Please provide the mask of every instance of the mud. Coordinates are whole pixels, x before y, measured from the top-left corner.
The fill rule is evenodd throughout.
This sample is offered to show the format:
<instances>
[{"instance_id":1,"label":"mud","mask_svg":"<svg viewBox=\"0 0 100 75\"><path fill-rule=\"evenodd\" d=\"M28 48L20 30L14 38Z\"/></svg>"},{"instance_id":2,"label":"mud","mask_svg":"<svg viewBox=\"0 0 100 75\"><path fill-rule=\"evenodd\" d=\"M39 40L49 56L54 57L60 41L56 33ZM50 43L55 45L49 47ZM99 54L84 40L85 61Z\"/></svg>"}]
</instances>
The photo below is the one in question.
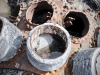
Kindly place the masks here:
<instances>
[{"instance_id":1,"label":"mud","mask_svg":"<svg viewBox=\"0 0 100 75\"><path fill-rule=\"evenodd\" d=\"M35 51L36 54L45 59L51 59L56 58L60 56L65 52L66 46L64 41L60 36L53 34L43 34L41 35L37 38L34 40L33 46L33 48L34 46L33 51Z\"/></svg>"}]
</instances>

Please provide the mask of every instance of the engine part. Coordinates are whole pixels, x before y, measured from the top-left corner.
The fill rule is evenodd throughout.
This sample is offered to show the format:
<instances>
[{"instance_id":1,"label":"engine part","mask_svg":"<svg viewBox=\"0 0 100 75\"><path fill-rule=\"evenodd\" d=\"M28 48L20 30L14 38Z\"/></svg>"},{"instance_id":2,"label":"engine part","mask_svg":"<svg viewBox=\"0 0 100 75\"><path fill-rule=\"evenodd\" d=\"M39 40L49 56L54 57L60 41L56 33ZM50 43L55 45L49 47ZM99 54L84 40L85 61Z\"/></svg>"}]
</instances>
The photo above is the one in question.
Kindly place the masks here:
<instances>
[{"instance_id":1,"label":"engine part","mask_svg":"<svg viewBox=\"0 0 100 75\"><path fill-rule=\"evenodd\" d=\"M75 56L73 64L73 75L100 75L99 68L100 70L99 62L100 64L100 54L99 56L100 52L100 48L95 48L97 49L94 48L90 48L92 49L83 50L79 51Z\"/></svg>"},{"instance_id":2,"label":"engine part","mask_svg":"<svg viewBox=\"0 0 100 75\"><path fill-rule=\"evenodd\" d=\"M54 1L50 0L41 0L43 1L39 0L41 1L36 0L34 1L30 0L28 1L25 3L26 2L21 2L19 7L19 5L18 5L14 12L16 12L10 16L12 16L17 17L15 21L12 19L14 18L10 18L11 21L14 21L14 23L18 26L18 28L22 30L27 30L25 31L33 29L33 27L38 26L36 25L42 24L46 22L50 22L57 23L61 25L62 25L62 21L60 17L60 9L56 3Z\"/></svg>"},{"instance_id":3,"label":"engine part","mask_svg":"<svg viewBox=\"0 0 100 75\"><path fill-rule=\"evenodd\" d=\"M52 23L46 23L44 24L36 27L30 32L27 42L27 49L28 47L27 54L28 58L31 64L38 69L44 71L50 71L55 70L59 68L63 65L64 65L64 64L68 58L71 48L71 42L69 34L64 28L56 24ZM60 42L57 42L58 41ZM64 42L61 42L62 41Z\"/></svg>"},{"instance_id":4,"label":"engine part","mask_svg":"<svg viewBox=\"0 0 100 75\"><path fill-rule=\"evenodd\" d=\"M81 3L81 5L77 6L79 4L78 2L73 4L74 5L71 5L65 2L57 2L57 0L55 4L55 1L50 0L46 1L48 0L41 0L43 1L39 0L41 1L35 0L36 1L28 0L30 1L20 3L20 6L16 6L18 7L18 10L15 9L15 11L17 14L14 13L14 15L10 16L10 21L12 21L14 22L15 18L16 19L15 23L18 27L19 29L23 31L24 36L27 36L25 32L25 31L29 31L40 24L47 22L50 22L57 23L63 26L67 29L70 34L72 38L72 42L75 43L79 43L79 44L84 42L85 40L90 39L91 39L91 37L93 33L94 29L94 25L96 25L94 21L94 13L93 13L91 8L88 8L90 7ZM63 19L63 25L62 22L62 17ZM59 8L61 8L61 12L60 10ZM56 5L58 4L59 6ZM78 28L80 29L77 29Z\"/></svg>"},{"instance_id":5,"label":"engine part","mask_svg":"<svg viewBox=\"0 0 100 75\"><path fill-rule=\"evenodd\" d=\"M26 2L22 2L19 4L17 4L16 8L13 12L9 18L10 21L14 23L17 27L21 29L24 35L24 38L27 38L29 31L34 28L34 27L39 25L44 22L54 22L54 23L58 22L58 24L64 26L62 27L66 27L66 29L71 26L76 19L77 22L77 18L80 19L76 25L73 29L78 30L78 29L81 30L80 28L81 26L86 28L88 29L84 29L83 27L83 30L78 32L78 34L86 33L87 34L82 36L78 36L78 38L76 33L72 33L76 35L72 36L74 35L71 35L72 41L72 46L71 53L69 54L79 51L82 47L82 49L86 48L86 49L90 47L95 47L90 45L93 41L91 36L93 35L94 31L95 21L93 20L94 18L95 13L94 10L93 10L87 6L87 1L90 5L91 4L91 8L93 6L94 8L94 3L95 2L91 3L90 0L67 0L70 3L66 3L66 0L60 0L27 0ZM31 64L30 63L27 58L26 54L24 50L26 50L26 41L24 41L23 44L20 49L18 53L13 58L8 61L0 63L0 68L9 68L14 69L23 70L36 73L36 74L43 75L55 75L59 74L59 70L62 74L62 71L65 72L65 75L67 75L66 72L62 70L62 68L49 72L47 71L48 72L41 71L37 69ZM51 17L51 19L46 19L44 15L46 15L45 13L47 13L47 15L53 14ZM55 16L55 17L53 21L53 16L55 13L56 12L58 13ZM96 18L98 19L98 22L99 22L99 16L100 14L98 14ZM87 23L83 24L84 22L83 21L89 22L90 23L86 25L86 24ZM73 13L75 15L79 17L76 17L72 16ZM44 7L41 6L45 4L46 6L46 7ZM46 12L49 10L46 10L49 9L50 13ZM28 16L29 13L30 14L31 12L31 16ZM43 15L39 14L41 13L45 14ZM79 25L80 24L79 28L77 25L77 24ZM44 8L45 8L47 9L44 11ZM21 54L20 51L23 51ZM39 9L37 9L38 7L39 5ZM43 12L40 10L42 10L45 12ZM53 13L51 12L53 9ZM27 14L27 18L26 16L26 12ZM58 21L57 19L59 19L59 23ZM65 21L67 18L67 22ZM90 34L88 34L89 32L90 30ZM30 11L31 9L32 11L32 12ZM65 22L66 24L66 25L64 24ZM86 32L83 31L86 30ZM71 72L71 71L72 70L68 71ZM24 0L19 0L22 1ZM59 14L60 12L60 16ZM35 13L35 17L34 15ZM63 23L62 21L63 19ZM49 39L51 39L50 37ZM45 42L44 40L43 42ZM82 2L83 1L85 2ZM33 8L34 7L36 8ZM80 15L77 15L78 14ZM31 20L28 20L29 19ZM49 42L50 44L50 41Z\"/></svg>"},{"instance_id":6,"label":"engine part","mask_svg":"<svg viewBox=\"0 0 100 75\"><path fill-rule=\"evenodd\" d=\"M22 34L20 30L6 19L7 18L0 17L0 34L1 32L0 39L0 63L2 61L6 61L12 57L16 52L20 46L22 41Z\"/></svg>"},{"instance_id":7,"label":"engine part","mask_svg":"<svg viewBox=\"0 0 100 75\"><path fill-rule=\"evenodd\" d=\"M63 10L62 8L63 14L63 25L66 29L66 31L67 29L70 34L72 39L73 44L74 43L80 43L80 44L86 40L86 39L90 39L92 37L94 29L94 27L96 24L94 21L94 20L93 16L89 15L92 13L88 13L91 12L91 9L89 8L88 7L83 9L81 7L81 11L80 8L75 7L77 6L70 5L67 3L66 2L63 6ZM88 11L89 9L89 12Z\"/></svg>"},{"instance_id":8,"label":"engine part","mask_svg":"<svg viewBox=\"0 0 100 75\"><path fill-rule=\"evenodd\" d=\"M25 32L28 32L36 26L37 26L46 22L51 23L51 22L60 24L61 25L62 25L62 21L60 13L60 8L55 1L51 0L41 0L43 1L39 0L41 1L35 0L36 1L29 0L25 2L21 2L19 6L18 4L11 15L10 17L9 15L9 20L13 23L23 32L23 36L26 37L27 37L27 33Z\"/></svg>"}]
</instances>

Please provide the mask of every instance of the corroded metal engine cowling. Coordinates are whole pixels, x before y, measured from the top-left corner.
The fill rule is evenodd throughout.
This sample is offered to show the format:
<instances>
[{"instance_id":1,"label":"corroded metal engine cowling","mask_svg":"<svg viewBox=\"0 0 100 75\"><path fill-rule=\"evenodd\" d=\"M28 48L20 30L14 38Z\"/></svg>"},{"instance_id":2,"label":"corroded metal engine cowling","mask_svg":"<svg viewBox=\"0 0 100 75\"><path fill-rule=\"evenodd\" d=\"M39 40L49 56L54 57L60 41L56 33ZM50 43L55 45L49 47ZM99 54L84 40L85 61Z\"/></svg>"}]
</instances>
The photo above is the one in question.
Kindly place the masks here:
<instances>
[{"instance_id":1,"label":"corroded metal engine cowling","mask_svg":"<svg viewBox=\"0 0 100 75\"><path fill-rule=\"evenodd\" d=\"M52 71L57 69L63 66L67 59L68 59L71 49L71 40L69 34L64 28L57 24L49 23L45 23L42 25L40 25L36 27L32 30L31 31L28 37L27 44L27 49L28 47L27 54L28 58L31 64L38 69L44 71ZM57 35L61 37L59 40L59 41L56 41L54 43L54 39L56 40L60 37L53 38L56 36L54 35ZM63 39L63 40L62 44L61 43L61 39ZM65 47L63 49L63 46ZM58 43L58 42L59 42L59 46ZM61 45L63 45L62 47Z\"/></svg>"},{"instance_id":2,"label":"corroded metal engine cowling","mask_svg":"<svg viewBox=\"0 0 100 75\"><path fill-rule=\"evenodd\" d=\"M6 19L7 18L0 17L0 63L2 61L6 61L10 59L16 52L20 46L22 41L22 34L20 30Z\"/></svg>"},{"instance_id":3,"label":"corroded metal engine cowling","mask_svg":"<svg viewBox=\"0 0 100 75\"><path fill-rule=\"evenodd\" d=\"M92 49L83 50L77 53L75 56L73 64L73 75L100 75L100 70L99 72L100 68L100 48L90 48Z\"/></svg>"}]
</instances>

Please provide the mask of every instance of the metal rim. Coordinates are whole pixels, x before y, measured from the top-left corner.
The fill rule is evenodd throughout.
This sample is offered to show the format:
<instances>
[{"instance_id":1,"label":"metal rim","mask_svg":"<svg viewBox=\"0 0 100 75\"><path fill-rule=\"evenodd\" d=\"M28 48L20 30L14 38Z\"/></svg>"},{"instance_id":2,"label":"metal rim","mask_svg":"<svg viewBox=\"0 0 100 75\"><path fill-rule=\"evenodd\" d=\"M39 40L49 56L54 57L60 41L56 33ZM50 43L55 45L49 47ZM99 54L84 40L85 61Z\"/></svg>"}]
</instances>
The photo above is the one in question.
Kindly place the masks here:
<instances>
[{"instance_id":1,"label":"metal rim","mask_svg":"<svg viewBox=\"0 0 100 75\"><path fill-rule=\"evenodd\" d=\"M32 34L37 28L41 26L50 25L54 26L54 24L52 23L47 23L43 24L34 28L30 33L28 37L27 43L27 47L30 53L34 56L36 60L42 62L40 63L51 64L55 63L55 64L59 62L58 61L58 59L64 59L63 56L67 57L65 58L67 59L69 55L71 48L71 41L69 33L62 27L57 24L55 24L55 26L62 29L66 34L68 41L67 39L68 46L64 53L59 57L55 59L43 59L37 55L33 53L32 48L31 50L30 39ZM60 63L61 61L62 60L59 61ZM45 61L45 62L44 63L44 61ZM57 61L57 62L56 62L56 61Z\"/></svg>"}]
</instances>

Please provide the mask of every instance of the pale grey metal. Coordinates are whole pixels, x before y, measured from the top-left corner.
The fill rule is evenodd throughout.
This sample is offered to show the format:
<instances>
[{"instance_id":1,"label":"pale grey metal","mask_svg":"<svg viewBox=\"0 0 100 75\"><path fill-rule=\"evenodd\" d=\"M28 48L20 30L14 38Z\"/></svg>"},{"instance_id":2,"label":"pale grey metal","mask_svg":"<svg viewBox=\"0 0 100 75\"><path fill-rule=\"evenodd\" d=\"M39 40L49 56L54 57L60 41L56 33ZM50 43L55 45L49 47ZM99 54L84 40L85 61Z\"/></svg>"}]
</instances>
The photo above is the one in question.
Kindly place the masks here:
<instances>
[{"instance_id":1,"label":"pale grey metal","mask_svg":"<svg viewBox=\"0 0 100 75\"><path fill-rule=\"evenodd\" d=\"M2 17L0 17L0 20L1 24L0 25L2 25L1 31L0 34L0 63L2 61L6 61L10 59L12 56L13 58L13 56L16 52L20 46L22 41L22 34L20 30L14 25L7 20L6 18Z\"/></svg>"},{"instance_id":2,"label":"pale grey metal","mask_svg":"<svg viewBox=\"0 0 100 75\"><path fill-rule=\"evenodd\" d=\"M28 37L27 44L27 49L28 47L27 51L27 55L30 62L33 66L40 70L45 71L50 71L55 70L63 66L67 59L68 59L71 49L71 39L69 33L65 30L67 29L65 29L61 26L57 24L51 23L45 23L36 27L32 30L31 31ZM42 34L42 32L45 33L46 32L47 33L51 33L55 32L56 33L66 40L66 47L67 45L65 52L60 56L56 58L52 59L44 59L40 57L33 51L32 52L31 41L31 37L34 38L38 36L38 34ZM60 31L56 32L55 30L50 27L51 26L55 28L56 28L56 27L60 29ZM35 35L33 35L34 31L37 31L37 34ZM43 29L41 32L39 29L39 28ZM65 35L63 35L64 32ZM45 28L46 26L46 30Z\"/></svg>"}]
</instances>

